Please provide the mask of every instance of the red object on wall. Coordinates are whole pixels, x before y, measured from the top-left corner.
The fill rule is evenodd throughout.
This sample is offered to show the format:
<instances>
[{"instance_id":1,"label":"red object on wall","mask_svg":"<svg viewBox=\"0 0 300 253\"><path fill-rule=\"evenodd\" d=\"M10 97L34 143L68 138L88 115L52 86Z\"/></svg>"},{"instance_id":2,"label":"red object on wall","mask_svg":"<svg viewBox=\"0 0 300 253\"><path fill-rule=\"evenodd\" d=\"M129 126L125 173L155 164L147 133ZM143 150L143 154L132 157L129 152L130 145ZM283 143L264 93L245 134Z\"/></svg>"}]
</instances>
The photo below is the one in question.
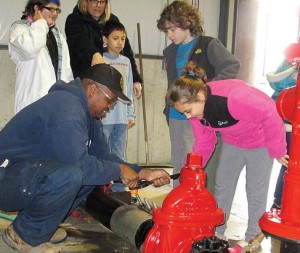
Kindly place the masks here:
<instances>
[{"instance_id":1,"label":"red object on wall","mask_svg":"<svg viewBox=\"0 0 300 253\"><path fill-rule=\"evenodd\" d=\"M209 237L215 234L215 226L222 224L224 221L224 213L222 209L217 208L217 204L212 194L205 188L206 182L206 175L201 165L203 158L199 155L190 153L187 157L187 164L182 168L179 180L181 184L170 192L165 199L161 208L155 209L153 212L154 227L148 233L144 243L143 252L146 253L186 253L191 251L193 242L201 240L205 237Z\"/></svg>"},{"instance_id":2,"label":"red object on wall","mask_svg":"<svg viewBox=\"0 0 300 253\"><path fill-rule=\"evenodd\" d=\"M300 151L299 153L300 145L300 71L298 71L298 76L296 86L292 88L282 91L278 97L276 105L277 105L277 109L281 117L292 123L292 130L288 168L284 176L284 182L281 211L273 209L269 212L266 212L259 221L259 224L264 233L277 236L275 237L294 241L300 241L300 162ZM298 48L293 51L295 53L288 56L294 56L294 61L298 63L298 69L300 62L300 45L298 42Z\"/></svg>"},{"instance_id":3,"label":"red object on wall","mask_svg":"<svg viewBox=\"0 0 300 253\"><path fill-rule=\"evenodd\" d=\"M298 43L293 43L288 46L284 52L285 58L290 62L294 62L296 58L300 57L300 41ZM299 41L300 39L300 38L299 36Z\"/></svg>"}]
</instances>

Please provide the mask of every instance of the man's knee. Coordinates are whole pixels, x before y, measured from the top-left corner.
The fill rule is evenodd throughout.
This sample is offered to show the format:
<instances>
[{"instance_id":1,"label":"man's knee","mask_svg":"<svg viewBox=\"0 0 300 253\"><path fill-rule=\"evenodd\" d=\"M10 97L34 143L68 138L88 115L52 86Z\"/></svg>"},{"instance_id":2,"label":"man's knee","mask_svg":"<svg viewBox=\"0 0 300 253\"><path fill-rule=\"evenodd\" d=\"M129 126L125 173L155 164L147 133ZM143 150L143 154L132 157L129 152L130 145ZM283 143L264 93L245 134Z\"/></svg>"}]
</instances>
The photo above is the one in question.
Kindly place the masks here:
<instances>
[{"instance_id":1,"label":"man's knee","mask_svg":"<svg viewBox=\"0 0 300 253\"><path fill-rule=\"evenodd\" d=\"M82 186L83 175L82 171L79 167L71 165L63 165L59 172L59 177L61 182L66 185L71 189L80 189Z\"/></svg>"}]
</instances>

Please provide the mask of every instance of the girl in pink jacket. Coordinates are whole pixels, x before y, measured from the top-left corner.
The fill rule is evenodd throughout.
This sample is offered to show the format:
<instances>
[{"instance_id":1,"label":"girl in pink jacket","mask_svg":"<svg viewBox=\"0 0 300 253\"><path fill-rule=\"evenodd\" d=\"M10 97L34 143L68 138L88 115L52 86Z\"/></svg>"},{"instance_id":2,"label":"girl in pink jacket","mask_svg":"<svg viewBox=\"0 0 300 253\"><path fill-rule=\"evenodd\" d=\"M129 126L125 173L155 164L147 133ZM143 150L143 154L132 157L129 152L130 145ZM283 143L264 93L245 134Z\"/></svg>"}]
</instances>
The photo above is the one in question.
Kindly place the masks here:
<instances>
[{"instance_id":1,"label":"girl in pink jacket","mask_svg":"<svg viewBox=\"0 0 300 253\"><path fill-rule=\"evenodd\" d=\"M216 141L216 131L222 135L223 145L219 164L217 169L215 191L215 197L219 206L226 214L225 224L217 228L217 235L224 239L224 235L239 176L242 170L246 165L246 188L248 204L248 225L244 240L248 241L256 235L260 230L258 223L259 219L266 210L267 196L270 176L274 158L287 167L285 131L282 119L278 115L274 101L264 93L241 80L223 80L206 83L206 75L204 70L190 62L185 69L182 77L176 79L168 91L167 97L169 104L189 119L192 125L195 137L193 152L201 154L203 158L203 168L213 152Z\"/></svg>"}]
</instances>

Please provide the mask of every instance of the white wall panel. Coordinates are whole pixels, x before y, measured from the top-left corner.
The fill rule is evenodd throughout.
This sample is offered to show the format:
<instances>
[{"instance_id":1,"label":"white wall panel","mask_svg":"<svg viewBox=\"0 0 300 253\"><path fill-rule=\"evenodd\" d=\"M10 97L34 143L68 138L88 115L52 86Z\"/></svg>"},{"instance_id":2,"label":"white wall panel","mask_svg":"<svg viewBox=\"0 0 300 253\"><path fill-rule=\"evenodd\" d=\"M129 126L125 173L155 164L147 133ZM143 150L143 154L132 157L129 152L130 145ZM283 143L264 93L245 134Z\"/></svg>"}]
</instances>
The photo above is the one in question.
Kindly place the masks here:
<instances>
[{"instance_id":1,"label":"white wall panel","mask_svg":"<svg viewBox=\"0 0 300 253\"><path fill-rule=\"evenodd\" d=\"M111 0L112 12L119 17L120 21L126 26L129 38L135 53L138 53L137 23L140 23L141 34L142 38L142 48L143 54L154 55L162 55L162 51L169 42L167 41L163 32L158 31L156 24L162 10L167 3L171 3L173 1L161 0L132 0L128 1L120 0ZM7 45L9 29L13 22L20 19L26 3L28 1L20 0L0 0L0 45ZM206 34L217 38L218 32L219 14L220 0L200 0L199 3L200 9L204 19ZM64 34L64 29L66 17L71 13L76 4L77 0L61 0L61 4L62 12L58 18L57 25Z\"/></svg>"}]
</instances>

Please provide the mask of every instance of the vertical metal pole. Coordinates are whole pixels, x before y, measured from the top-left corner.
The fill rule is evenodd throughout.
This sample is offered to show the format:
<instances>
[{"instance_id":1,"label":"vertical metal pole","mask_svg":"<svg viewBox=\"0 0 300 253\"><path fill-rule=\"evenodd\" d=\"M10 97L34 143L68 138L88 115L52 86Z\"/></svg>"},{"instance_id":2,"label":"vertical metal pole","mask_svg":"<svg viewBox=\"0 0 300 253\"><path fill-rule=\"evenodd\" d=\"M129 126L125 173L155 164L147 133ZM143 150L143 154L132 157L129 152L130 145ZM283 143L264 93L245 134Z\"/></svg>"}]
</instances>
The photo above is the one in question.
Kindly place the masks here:
<instances>
[{"instance_id":1,"label":"vertical metal pole","mask_svg":"<svg viewBox=\"0 0 300 253\"><path fill-rule=\"evenodd\" d=\"M167 33L165 33L165 38L164 45L165 43L164 48L168 47L167 46L167 39L168 41ZM165 70L165 62L163 58L162 63L162 70ZM169 0L167 0L167 5L165 6L169 6Z\"/></svg>"},{"instance_id":2,"label":"vertical metal pole","mask_svg":"<svg viewBox=\"0 0 300 253\"><path fill-rule=\"evenodd\" d=\"M146 164L150 163L149 162L149 155L148 142L147 123L146 111L145 102L145 87L143 87L142 92L142 105L143 113L144 131L145 149L146 160ZM137 30L138 40L139 56L140 74L142 79L144 80L143 76L143 72L142 55L141 40L140 25L141 24L137 23Z\"/></svg>"}]
</instances>

